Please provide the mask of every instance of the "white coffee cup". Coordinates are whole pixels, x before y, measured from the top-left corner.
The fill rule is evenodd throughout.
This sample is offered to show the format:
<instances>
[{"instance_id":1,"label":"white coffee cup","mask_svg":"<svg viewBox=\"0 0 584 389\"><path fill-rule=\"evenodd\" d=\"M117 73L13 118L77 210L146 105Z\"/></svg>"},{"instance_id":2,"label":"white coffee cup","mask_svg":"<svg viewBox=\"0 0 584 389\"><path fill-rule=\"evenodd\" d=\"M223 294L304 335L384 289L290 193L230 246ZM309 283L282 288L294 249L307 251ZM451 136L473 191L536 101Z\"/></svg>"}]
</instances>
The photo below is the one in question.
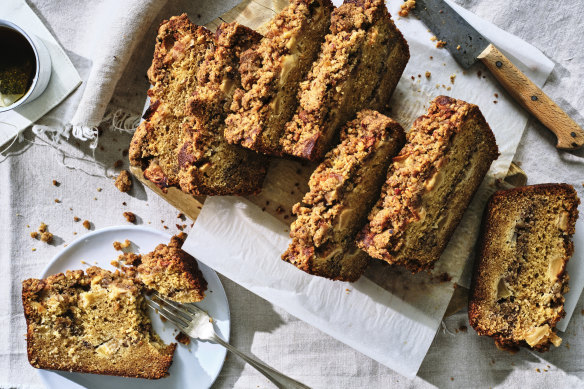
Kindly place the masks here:
<instances>
[{"instance_id":1,"label":"white coffee cup","mask_svg":"<svg viewBox=\"0 0 584 389\"><path fill-rule=\"evenodd\" d=\"M8 111L32 101L41 95L45 90L50 80L52 64L50 55L48 50L42 41L32 33L27 33L24 29L9 21L0 19L0 27L8 28L18 33L28 41L32 48L35 56L36 68L34 77L30 87L25 95L7 107L0 107L0 112ZM4 56L10 53L3 53Z\"/></svg>"}]
</instances>

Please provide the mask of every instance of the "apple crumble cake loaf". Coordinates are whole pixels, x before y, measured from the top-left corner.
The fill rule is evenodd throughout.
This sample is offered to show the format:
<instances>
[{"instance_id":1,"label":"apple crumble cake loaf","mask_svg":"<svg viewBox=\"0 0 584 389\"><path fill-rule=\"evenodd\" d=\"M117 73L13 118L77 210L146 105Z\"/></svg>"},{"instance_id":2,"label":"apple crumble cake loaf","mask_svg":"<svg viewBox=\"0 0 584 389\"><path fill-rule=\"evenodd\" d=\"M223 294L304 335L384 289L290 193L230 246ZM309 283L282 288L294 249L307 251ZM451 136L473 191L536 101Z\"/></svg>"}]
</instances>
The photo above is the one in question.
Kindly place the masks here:
<instances>
[{"instance_id":1,"label":"apple crumble cake loaf","mask_svg":"<svg viewBox=\"0 0 584 389\"><path fill-rule=\"evenodd\" d=\"M290 120L296 108L298 85L308 72L313 61L317 58L319 50L330 25L330 17L333 7L330 0L291 0L289 5L275 17L267 26L267 32L257 48L253 48L243 53L240 60L240 68L242 88L238 89L233 96L232 112L226 119L225 137L228 141L267 154L280 155L280 141L286 122Z\"/></svg>"},{"instance_id":2,"label":"apple crumble cake loaf","mask_svg":"<svg viewBox=\"0 0 584 389\"><path fill-rule=\"evenodd\" d=\"M260 34L240 24L234 22L221 24L215 34L215 49L208 51L205 59L199 67L197 76L198 82L193 95L187 103L185 126L185 139L178 149L179 181L182 191L196 195L240 195L256 193L260 191L266 172L267 158L255 152L227 142L224 137L224 122L230 107L235 89L241 87L240 76L238 70L241 54L259 42L261 38Z\"/></svg>"},{"instance_id":3,"label":"apple crumble cake loaf","mask_svg":"<svg viewBox=\"0 0 584 389\"><path fill-rule=\"evenodd\" d=\"M568 277L566 265L573 252L572 236L575 231L579 200L573 187L566 184L542 184L495 192L486 208L469 303L469 322L478 334L493 337L498 348L514 351L521 345L539 351L547 351L552 343L559 347L561 340L553 329L558 321L565 315L563 294L568 290Z\"/></svg>"},{"instance_id":4,"label":"apple crumble cake loaf","mask_svg":"<svg viewBox=\"0 0 584 389\"><path fill-rule=\"evenodd\" d=\"M145 284L147 288L155 290L162 296L174 301L182 303L193 303L203 300L207 287L207 283L198 267L196 259L181 249L186 236L183 232L173 237L168 245L160 244L150 253L143 255L136 255L126 260L126 264L134 266L136 277Z\"/></svg>"},{"instance_id":5,"label":"apple crumble cake loaf","mask_svg":"<svg viewBox=\"0 0 584 389\"><path fill-rule=\"evenodd\" d=\"M299 96L299 105L291 121L286 124L284 135L281 140L283 151L288 154L311 160L320 160L329 148L339 128L347 121L352 119L357 111L366 108L382 111L386 110L391 96L409 59L409 46L391 19L383 0L345 0L344 4L333 11L330 32L326 37L318 58L307 77L300 85Z\"/></svg>"},{"instance_id":6,"label":"apple crumble cake loaf","mask_svg":"<svg viewBox=\"0 0 584 389\"><path fill-rule=\"evenodd\" d=\"M184 131L182 130L187 102L198 83L197 72L209 51L213 51L214 45L213 34L205 28L192 24L184 13L180 16L175 16L162 23L159 29L152 64L148 71L148 77L152 86L149 90L150 105L144 115L144 120L137 129L130 144L129 155L132 166L140 166L144 171L144 176L164 190L169 186L178 185L178 166L177 149L179 145L184 143Z\"/></svg>"},{"instance_id":7,"label":"apple crumble cake loaf","mask_svg":"<svg viewBox=\"0 0 584 389\"><path fill-rule=\"evenodd\" d=\"M324 160L313 173L309 182L310 191L305 195L302 201L294 206L293 211L298 217L291 227L290 235L293 240L282 259L309 273L336 280L355 281L362 275L369 260L367 254L356 247L354 240L356 235L366 221L367 214L378 197L392 158L405 143L405 133L398 123L376 111L364 110L357 114L357 118L347 124L341 133L341 143L327 154Z\"/></svg>"},{"instance_id":8,"label":"apple crumble cake loaf","mask_svg":"<svg viewBox=\"0 0 584 389\"><path fill-rule=\"evenodd\" d=\"M427 114L416 119L407 137L407 143L397 156L393 159L381 197L369 215L369 222L358 235L357 244L371 256L395 264L401 265L413 272L431 268L441 255L469 203L492 163L498 156L498 150L493 133L477 106L445 96L439 96L432 102Z\"/></svg>"},{"instance_id":9,"label":"apple crumble cake loaf","mask_svg":"<svg viewBox=\"0 0 584 389\"><path fill-rule=\"evenodd\" d=\"M118 272L114 273L95 267L89 267L85 273L80 270L57 274L44 279L28 279L23 282L22 299L27 325L27 350L30 363L33 367L38 368L143 378L154 379L165 377L172 362L176 344L165 345L152 329L142 291L142 285Z\"/></svg>"}]
</instances>

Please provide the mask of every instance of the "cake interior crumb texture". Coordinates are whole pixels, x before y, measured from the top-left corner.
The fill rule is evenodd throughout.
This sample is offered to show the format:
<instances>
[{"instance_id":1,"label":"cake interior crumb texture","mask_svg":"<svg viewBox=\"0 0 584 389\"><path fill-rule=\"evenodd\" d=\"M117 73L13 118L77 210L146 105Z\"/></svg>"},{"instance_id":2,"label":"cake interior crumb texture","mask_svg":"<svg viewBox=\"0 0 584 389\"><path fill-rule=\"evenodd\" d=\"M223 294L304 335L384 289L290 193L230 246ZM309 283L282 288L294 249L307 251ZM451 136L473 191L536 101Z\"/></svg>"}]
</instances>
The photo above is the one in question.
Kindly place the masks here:
<instances>
[{"instance_id":1,"label":"cake interior crumb texture","mask_svg":"<svg viewBox=\"0 0 584 389\"><path fill-rule=\"evenodd\" d=\"M231 104L234 91L241 86L240 75L238 70L241 53L257 45L263 36L239 23L221 23L216 32L214 38L215 42L214 49L207 52L205 59L199 67L197 77L198 83L187 104L186 118L183 124L184 140L179 146L177 154L180 187L184 192L196 195L241 195L258 193L261 189L267 166L267 158L255 152L236 145L229 144L224 137L224 123Z\"/></svg>"},{"instance_id":2,"label":"cake interior crumb texture","mask_svg":"<svg viewBox=\"0 0 584 389\"><path fill-rule=\"evenodd\" d=\"M308 72L313 62L317 57L322 43L330 25L330 17L333 7L330 0L291 0L289 5L272 19L266 28L267 32L257 48L252 48L243 53L240 62L240 69L242 87L235 92L231 108L233 113L228 116L226 122L225 136L228 141L266 154L281 155L280 142L286 122L290 120L296 109L298 85Z\"/></svg>"},{"instance_id":3,"label":"cake interior crumb texture","mask_svg":"<svg viewBox=\"0 0 584 389\"><path fill-rule=\"evenodd\" d=\"M135 266L138 278L149 288L155 290L164 297L180 303L194 303L203 300L207 287L207 283L198 267L196 259L181 249L186 236L183 232L178 235L172 237L168 245L160 244L150 253L135 257L134 261L128 264Z\"/></svg>"},{"instance_id":4,"label":"cake interior crumb texture","mask_svg":"<svg viewBox=\"0 0 584 389\"><path fill-rule=\"evenodd\" d=\"M341 133L341 143L327 154L324 160L313 173L309 181L310 190L304 197L302 201L294 206L293 211L297 218L292 224L290 235L293 240L282 259L293 264L308 273L336 280L355 281L362 275L369 261L368 255L356 247L354 240L357 233L367 221L367 215L379 195L391 159L405 143L405 133L398 123L376 111L364 110L358 114L356 119L348 123Z\"/></svg>"},{"instance_id":5,"label":"cake interior crumb texture","mask_svg":"<svg viewBox=\"0 0 584 389\"><path fill-rule=\"evenodd\" d=\"M414 273L431 268L441 255L468 205L492 163L498 156L498 149L492 132L477 106L445 96L439 96L432 102L427 114L416 119L407 137L407 144L393 160L381 197L369 215L369 222L358 236L358 245L373 257L405 267Z\"/></svg>"},{"instance_id":6,"label":"cake interior crumb texture","mask_svg":"<svg viewBox=\"0 0 584 389\"><path fill-rule=\"evenodd\" d=\"M140 124L133 137L129 151L130 164L143 168L145 177L165 191L168 186L178 186L178 174L177 151L178 145L184 143L183 123L185 119L186 104L197 85L197 70L209 51L213 50L213 34L205 28L192 24L185 13L180 16L174 16L161 24L158 32L152 65L148 71L148 77L152 86L149 90L150 105L144 115L145 121Z\"/></svg>"},{"instance_id":7,"label":"cake interior crumb texture","mask_svg":"<svg viewBox=\"0 0 584 389\"><path fill-rule=\"evenodd\" d=\"M499 348L514 351L523 346L540 351L547 351L552 343L558 347L562 341L555 332L555 325L565 315L563 294L568 291L568 276L565 265L573 253L573 243L571 239L575 231L579 200L573 187L566 184L541 184L497 192L491 198L485 211L482 231L469 304L469 319L472 326L481 335L492 336Z\"/></svg>"},{"instance_id":8,"label":"cake interior crumb texture","mask_svg":"<svg viewBox=\"0 0 584 389\"><path fill-rule=\"evenodd\" d=\"M392 94L409 59L409 49L407 43L393 22L382 0L361 0L359 1L348 1L333 11L330 32L326 37L317 61L313 64L309 74L300 85L299 98L299 106L291 121L286 124L285 133L281 141L285 153L310 160L320 160L337 139L339 130L348 120L352 120L358 111L365 108L386 112Z\"/></svg>"},{"instance_id":9,"label":"cake interior crumb texture","mask_svg":"<svg viewBox=\"0 0 584 389\"><path fill-rule=\"evenodd\" d=\"M30 279L23 281L22 298L27 325L27 349L29 361L33 367L38 368L143 378L156 379L167 376L176 345L165 345L153 331L142 292L142 286L130 278L95 267L90 267L84 272L80 270L57 274L44 280Z\"/></svg>"}]
</instances>

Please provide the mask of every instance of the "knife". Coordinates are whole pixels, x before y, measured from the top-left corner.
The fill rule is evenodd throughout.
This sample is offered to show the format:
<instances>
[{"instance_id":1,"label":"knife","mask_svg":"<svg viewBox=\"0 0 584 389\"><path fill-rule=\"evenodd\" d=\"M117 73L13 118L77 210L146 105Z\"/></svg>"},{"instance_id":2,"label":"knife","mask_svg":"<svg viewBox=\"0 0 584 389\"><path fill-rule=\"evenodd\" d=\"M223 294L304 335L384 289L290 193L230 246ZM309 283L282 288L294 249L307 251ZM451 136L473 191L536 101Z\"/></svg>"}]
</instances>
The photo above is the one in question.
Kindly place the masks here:
<instances>
[{"instance_id":1,"label":"knife","mask_svg":"<svg viewBox=\"0 0 584 389\"><path fill-rule=\"evenodd\" d=\"M446 47L461 66L467 69L480 59L507 91L517 102L533 115L557 137L556 148L571 150L584 146L584 130L555 103L491 43L467 22L443 0L417 0L413 13L417 16L426 24L439 40L446 42Z\"/></svg>"}]
</instances>

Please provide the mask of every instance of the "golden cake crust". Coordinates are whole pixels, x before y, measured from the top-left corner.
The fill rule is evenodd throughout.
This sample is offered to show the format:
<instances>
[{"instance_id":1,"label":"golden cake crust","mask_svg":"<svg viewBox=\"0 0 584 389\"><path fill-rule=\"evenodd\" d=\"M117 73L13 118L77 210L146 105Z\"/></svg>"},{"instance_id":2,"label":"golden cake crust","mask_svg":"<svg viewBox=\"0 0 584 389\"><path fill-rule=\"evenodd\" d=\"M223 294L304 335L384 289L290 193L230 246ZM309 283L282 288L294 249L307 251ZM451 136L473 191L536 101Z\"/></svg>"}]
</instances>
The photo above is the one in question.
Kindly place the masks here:
<instances>
[{"instance_id":1,"label":"golden cake crust","mask_svg":"<svg viewBox=\"0 0 584 389\"><path fill-rule=\"evenodd\" d=\"M579 200L574 188L567 184L541 184L499 191L491 197L485 209L469 301L469 322L479 335L492 336L498 348L516 352L520 346L546 352L552 344L559 345L561 339L555 334L554 327L565 314L563 294L568 290L568 277L566 265L573 252L574 247L571 238L575 232ZM533 277L530 282L519 281L520 273L527 277ZM539 264L538 259L545 259Z\"/></svg>"}]
</instances>

